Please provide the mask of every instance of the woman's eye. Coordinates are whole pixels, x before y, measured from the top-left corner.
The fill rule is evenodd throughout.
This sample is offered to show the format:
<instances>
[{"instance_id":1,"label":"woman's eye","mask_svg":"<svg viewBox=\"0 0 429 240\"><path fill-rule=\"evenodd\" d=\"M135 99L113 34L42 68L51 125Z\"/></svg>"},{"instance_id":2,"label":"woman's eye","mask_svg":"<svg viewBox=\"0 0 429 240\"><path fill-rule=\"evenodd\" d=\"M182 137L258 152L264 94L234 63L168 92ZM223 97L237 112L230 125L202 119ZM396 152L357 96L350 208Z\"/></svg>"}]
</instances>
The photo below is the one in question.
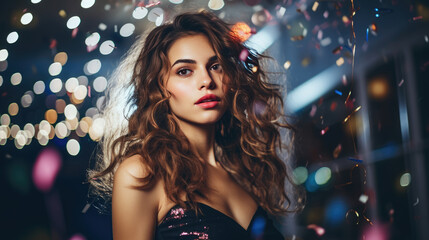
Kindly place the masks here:
<instances>
[{"instance_id":1,"label":"woman's eye","mask_svg":"<svg viewBox=\"0 0 429 240\"><path fill-rule=\"evenodd\" d=\"M219 65L221 64L215 64L211 66L211 69L217 71L218 71L222 70L221 66Z\"/></svg>"},{"instance_id":2,"label":"woman's eye","mask_svg":"<svg viewBox=\"0 0 429 240\"><path fill-rule=\"evenodd\" d=\"M183 76L188 75L191 71L188 69L180 69L177 73L178 75Z\"/></svg>"}]
</instances>

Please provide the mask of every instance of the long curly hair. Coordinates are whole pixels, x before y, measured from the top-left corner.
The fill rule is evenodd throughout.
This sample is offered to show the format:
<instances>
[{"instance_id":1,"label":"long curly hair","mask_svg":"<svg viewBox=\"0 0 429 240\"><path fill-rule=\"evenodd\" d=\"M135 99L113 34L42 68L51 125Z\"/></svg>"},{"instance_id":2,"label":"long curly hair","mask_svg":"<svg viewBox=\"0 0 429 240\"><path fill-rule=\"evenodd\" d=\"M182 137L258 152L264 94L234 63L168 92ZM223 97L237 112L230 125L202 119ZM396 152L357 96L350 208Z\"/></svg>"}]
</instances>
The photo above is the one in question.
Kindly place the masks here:
<instances>
[{"instance_id":1,"label":"long curly hair","mask_svg":"<svg viewBox=\"0 0 429 240\"><path fill-rule=\"evenodd\" d=\"M170 70L167 52L174 42L181 37L198 34L203 34L209 39L226 76L228 75L226 99L228 109L215 126L215 151L216 159L227 172L257 201L259 205L272 215L284 214L290 210L292 192L286 195L285 184L293 183L287 167L282 158L284 147L282 135L290 133L292 128L287 122L283 110L282 89L279 84L270 83L267 74L260 65L265 57L247 48L231 30L228 24L211 13L203 11L196 13L187 13L176 16L173 21L155 28L133 45L112 76L106 95L106 103L102 115L105 122L105 131L100 143L102 147L102 154L98 157L94 167L88 171L88 179L91 185L90 194L104 200L105 204L110 203L112 190L114 172L123 160L133 155L141 155L142 163L148 175L139 179L141 189L151 188L158 178L164 180L167 197L175 203L197 209L196 197L205 197L201 190L205 189L206 175L204 171L204 164L192 150L190 143L180 129L171 112L168 102L170 96L164 84ZM242 51L248 51L248 56L244 59L239 57ZM185 202L179 197L184 193L186 197ZM125 96L130 96L123 102L119 102Z\"/></svg>"}]
</instances>

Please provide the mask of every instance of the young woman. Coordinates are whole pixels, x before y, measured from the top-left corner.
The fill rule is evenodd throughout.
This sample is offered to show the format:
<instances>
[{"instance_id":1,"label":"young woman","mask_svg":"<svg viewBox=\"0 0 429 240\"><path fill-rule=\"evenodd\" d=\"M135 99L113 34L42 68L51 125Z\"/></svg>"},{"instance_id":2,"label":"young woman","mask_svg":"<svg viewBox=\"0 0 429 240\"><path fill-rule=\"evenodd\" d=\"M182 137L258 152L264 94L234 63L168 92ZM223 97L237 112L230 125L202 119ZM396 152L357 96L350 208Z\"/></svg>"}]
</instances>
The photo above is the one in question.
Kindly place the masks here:
<instances>
[{"instance_id":1,"label":"young woman","mask_svg":"<svg viewBox=\"0 0 429 240\"><path fill-rule=\"evenodd\" d=\"M89 175L95 193L112 202L113 234L115 240L156 239L284 239L267 215L286 214L291 203L290 196L285 193L285 183L290 181L286 166L279 155L282 145L280 129L290 130L290 126L284 122L282 97L278 85L269 83L266 75L260 65L261 56L246 48L225 22L208 12L198 12L178 15L173 22L157 27L133 46L113 77L104 114L106 124L103 140L103 155ZM131 96L125 106L119 102L128 92ZM240 57L244 50L247 58ZM121 115L126 108L125 118Z\"/></svg>"}]
</instances>

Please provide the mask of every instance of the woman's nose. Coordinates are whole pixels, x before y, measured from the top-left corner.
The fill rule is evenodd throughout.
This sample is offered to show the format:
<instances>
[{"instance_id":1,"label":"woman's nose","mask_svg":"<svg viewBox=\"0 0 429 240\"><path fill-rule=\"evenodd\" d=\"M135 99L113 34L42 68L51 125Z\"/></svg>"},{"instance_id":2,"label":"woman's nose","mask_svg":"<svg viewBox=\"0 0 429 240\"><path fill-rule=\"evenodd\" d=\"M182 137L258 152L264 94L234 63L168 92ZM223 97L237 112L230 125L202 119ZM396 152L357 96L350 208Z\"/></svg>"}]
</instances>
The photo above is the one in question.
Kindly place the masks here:
<instances>
[{"instance_id":1,"label":"woman's nose","mask_svg":"<svg viewBox=\"0 0 429 240\"><path fill-rule=\"evenodd\" d=\"M211 89L215 87L215 84L213 79L209 72L207 70L203 70L200 77L199 87L200 89L204 88L208 88Z\"/></svg>"}]
</instances>

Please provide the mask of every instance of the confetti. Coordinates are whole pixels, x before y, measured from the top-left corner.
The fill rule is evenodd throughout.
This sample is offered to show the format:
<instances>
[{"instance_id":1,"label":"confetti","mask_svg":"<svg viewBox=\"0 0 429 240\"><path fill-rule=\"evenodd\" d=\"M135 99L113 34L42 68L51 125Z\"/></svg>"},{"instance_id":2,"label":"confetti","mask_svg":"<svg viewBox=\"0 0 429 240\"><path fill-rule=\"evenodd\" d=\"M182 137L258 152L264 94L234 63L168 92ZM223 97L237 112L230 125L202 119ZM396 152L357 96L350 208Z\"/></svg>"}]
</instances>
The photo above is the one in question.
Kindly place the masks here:
<instances>
[{"instance_id":1,"label":"confetti","mask_svg":"<svg viewBox=\"0 0 429 240\"><path fill-rule=\"evenodd\" d=\"M55 39L51 39L49 47L50 49L54 49L57 45L57 40Z\"/></svg>"},{"instance_id":2,"label":"confetti","mask_svg":"<svg viewBox=\"0 0 429 240\"><path fill-rule=\"evenodd\" d=\"M341 91L337 90L335 90L335 93L340 96L342 96L343 95Z\"/></svg>"},{"instance_id":3,"label":"confetti","mask_svg":"<svg viewBox=\"0 0 429 240\"><path fill-rule=\"evenodd\" d=\"M290 39L293 41L299 41L304 39L304 36L303 35L300 35L296 36L292 36Z\"/></svg>"},{"instance_id":4,"label":"confetti","mask_svg":"<svg viewBox=\"0 0 429 240\"><path fill-rule=\"evenodd\" d=\"M340 144L339 143L335 149L334 148L333 155L334 159L338 158L339 154L340 154L342 149L342 145Z\"/></svg>"},{"instance_id":5,"label":"confetti","mask_svg":"<svg viewBox=\"0 0 429 240\"><path fill-rule=\"evenodd\" d=\"M404 79L401 79L401 80L398 84L399 88L400 87L403 85L404 81Z\"/></svg>"},{"instance_id":6,"label":"confetti","mask_svg":"<svg viewBox=\"0 0 429 240\"><path fill-rule=\"evenodd\" d=\"M306 227L309 229L311 229L315 231L318 236L321 236L325 234L325 229L315 224L311 224Z\"/></svg>"}]
</instances>

